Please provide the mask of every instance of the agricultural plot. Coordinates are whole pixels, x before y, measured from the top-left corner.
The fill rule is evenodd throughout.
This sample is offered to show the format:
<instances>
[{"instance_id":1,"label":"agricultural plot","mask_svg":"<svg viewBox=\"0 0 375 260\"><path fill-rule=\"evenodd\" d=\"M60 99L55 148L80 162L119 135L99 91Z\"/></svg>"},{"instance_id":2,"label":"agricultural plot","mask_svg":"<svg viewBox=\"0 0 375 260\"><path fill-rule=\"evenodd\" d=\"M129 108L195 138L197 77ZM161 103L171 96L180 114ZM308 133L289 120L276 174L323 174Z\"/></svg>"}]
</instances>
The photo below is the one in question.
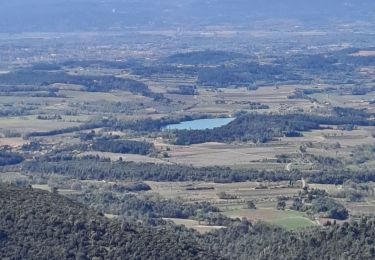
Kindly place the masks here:
<instances>
[{"instance_id":1,"label":"agricultural plot","mask_svg":"<svg viewBox=\"0 0 375 260\"><path fill-rule=\"evenodd\" d=\"M81 123L73 122L67 122L60 120L41 120L36 118L36 116L26 116L24 117L14 117L0 118L0 132L5 131L11 131L17 133L21 133L21 134L35 131L40 132L55 130L72 127L79 126Z\"/></svg>"},{"instance_id":2,"label":"agricultural plot","mask_svg":"<svg viewBox=\"0 0 375 260\"><path fill-rule=\"evenodd\" d=\"M203 183L163 183L147 182L152 188L152 192L157 193L166 198L178 198L187 202L191 202L208 201L221 209L223 214L232 218L246 218L254 222L261 221L274 224L285 228L291 230L309 227L316 225L315 221L310 219L305 213L289 210L277 210L275 207L278 196L287 196L292 197L298 193L299 188L287 188L286 183L269 183L267 189L257 189L260 183L252 182L229 184ZM237 197L234 200L218 199L219 192L224 192ZM247 209L245 205L246 201L253 201L256 205L257 209ZM193 221L184 221L180 223L188 226L198 224Z\"/></svg>"},{"instance_id":3,"label":"agricultural plot","mask_svg":"<svg viewBox=\"0 0 375 260\"><path fill-rule=\"evenodd\" d=\"M21 138L0 138L0 147L9 146L15 148L17 148L29 142Z\"/></svg>"},{"instance_id":4,"label":"agricultural plot","mask_svg":"<svg viewBox=\"0 0 375 260\"><path fill-rule=\"evenodd\" d=\"M85 156L92 155L97 156L97 155L103 158L109 158L113 161L120 160L120 158L124 161L141 163L145 163L166 164L173 164L164 159L155 158L148 156L144 155L130 154L115 153L105 152L99 152L93 151L91 152L84 152L79 155L80 156Z\"/></svg>"},{"instance_id":5,"label":"agricultural plot","mask_svg":"<svg viewBox=\"0 0 375 260\"><path fill-rule=\"evenodd\" d=\"M298 193L299 189L298 187L292 188L288 188L287 182L274 183L270 182L263 183L268 188L262 189L258 189L261 183L255 182L225 183L225 184L205 182L151 182L147 182L152 188L152 192L155 192L167 198L174 198L178 197L184 200L194 202L207 200L217 205L228 206L232 205L236 206L240 204L243 206L246 200L254 200L257 202L269 202L273 203L279 195L292 196ZM218 193L225 192L235 196L238 198L231 200L219 199Z\"/></svg>"},{"instance_id":6,"label":"agricultural plot","mask_svg":"<svg viewBox=\"0 0 375 260\"><path fill-rule=\"evenodd\" d=\"M321 104L338 107L350 107L358 109L368 109L373 113L375 112L374 108L370 103L370 101L375 100L375 92L371 92L364 95L340 95L336 93L320 93L308 95L312 98L316 100Z\"/></svg>"},{"instance_id":7,"label":"agricultural plot","mask_svg":"<svg viewBox=\"0 0 375 260\"><path fill-rule=\"evenodd\" d=\"M224 226L215 226L209 225L211 226L201 224L200 222L194 220L186 219L168 218L164 218L164 220L171 221L178 225L183 225L187 227L187 228L191 228L197 230L198 232L203 234L209 232L213 231L218 229L225 228Z\"/></svg>"},{"instance_id":8,"label":"agricultural plot","mask_svg":"<svg viewBox=\"0 0 375 260\"><path fill-rule=\"evenodd\" d=\"M230 88L220 89L216 91L201 89L198 98L199 104L189 111L194 112L204 112L225 113L232 113L241 110L253 111L250 106L250 102L257 102L270 108L268 109L257 110L258 112L281 111L292 111L296 109L308 110L312 108L313 104L309 100L303 99L289 99L288 97L294 94L295 90L304 87L298 86L281 86L277 87L269 86L261 87L256 90L248 90L245 88Z\"/></svg>"},{"instance_id":9,"label":"agricultural plot","mask_svg":"<svg viewBox=\"0 0 375 260\"><path fill-rule=\"evenodd\" d=\"M168 161L181 164L189 164L197 166L211 166L215 165L228 166L242 166L240 165L249 166L264 161L276 161L276 155L286 153L292 153L296 152L296 148L288 145L285 146L276 144L272 145L259 146L255 145L243 145L215 143L203 143L205 144L200 144L188 146L170 146L169 156ZM278 164L276 167L280 167Z\"/></svg>"},{"instance_id":10,"label":"agricultural plot","mask_svg":"<svg viewBox=\"0 0 375 260\"><path fill-rule=\"evenodd\" d=\"M278 210L270 208L259 208L257 209L244 209L225 211L224 214L230 217L235 218L242 218L244 217L252 221L256 222L260 221L270 223L275 225L280 226L288 230L293 230L305 228L310 227L316 225L315 221L311 220L305 213L289 210Z\"/></svg>"}]
</instances>

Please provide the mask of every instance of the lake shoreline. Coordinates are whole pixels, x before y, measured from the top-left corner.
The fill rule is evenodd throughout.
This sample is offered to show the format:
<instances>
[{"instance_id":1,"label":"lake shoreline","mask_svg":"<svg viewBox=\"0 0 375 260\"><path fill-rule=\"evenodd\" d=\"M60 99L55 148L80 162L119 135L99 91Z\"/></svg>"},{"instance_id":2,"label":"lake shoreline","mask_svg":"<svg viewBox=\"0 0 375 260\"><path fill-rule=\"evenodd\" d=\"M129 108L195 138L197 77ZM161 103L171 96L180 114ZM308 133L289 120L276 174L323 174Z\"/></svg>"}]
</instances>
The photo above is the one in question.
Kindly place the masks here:
<instances>
[{"instance_id":1,"label":"lake shoreline","mask_svg":"<svg viewBox=\"0 0 375 260\"><path fill-rule=\"evenodd\" d=\"M177 124L172 124L168 125L163 129L168 130L201 130L212 129L226 125L236 119L234 118L236 117L231 117L227 118L217 118L201 119L186 121L181 122Z\"/></svg>"}]
</instances>

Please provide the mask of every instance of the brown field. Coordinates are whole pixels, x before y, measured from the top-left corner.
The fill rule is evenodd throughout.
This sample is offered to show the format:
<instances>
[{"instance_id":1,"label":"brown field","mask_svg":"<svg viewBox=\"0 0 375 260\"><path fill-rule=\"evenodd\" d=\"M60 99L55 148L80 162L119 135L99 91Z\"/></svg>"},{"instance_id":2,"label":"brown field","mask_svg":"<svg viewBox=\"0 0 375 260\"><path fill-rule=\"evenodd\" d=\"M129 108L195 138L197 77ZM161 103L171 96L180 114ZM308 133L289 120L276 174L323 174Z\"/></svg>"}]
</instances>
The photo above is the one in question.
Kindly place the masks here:
<instances>
[{"instance_id":1,"label":"brown field","mask_svg":"<svg viewBox=\"0 0 375 260\"><path fill-rule=\"evenodd\" d=\"M82 194L80 193L82 192L69 189L60 189L59 187L58 192L59 194L63 195L78 194ZM51 192L51 187L49 185L45 184L41 184L39 185L32 185L33 190L34 189L37 189Z\"/></svg>"},{"instance_id":2,"label":"brown field","mask_svg":"<svg viewBox=\"0 0 375 260\"><path fill-rule=\"evenodd\" d=\"M139 95L135 95L129 92L121 91L115 91L107 93L101 92L92 92L80 91L62 90L64 91L60 91L60 93L71 99L75 101L86 102L106 101L117 102L142 102L147 101L150 99Z\"/></svg>"},{"instance_id":3,"label":"brown field","mask_svg":"<svg viewBox=\"0 0 375 260\"><path fill-rule=\"evenodd\" d=\"M335 126L331 129L315 130L303 133L304 137L283 137L276 141L270 142L266 144L243 144L235 143L231 144L219 143L206 143L187 146L178 146L160 142L159 140L154 143L158 147L169 147L171 151L168 151L169 157L163 160L173 163L183 164L197 166L212 166L216 165L225 166L237 167L258 168L266 165L268 168L275 169L285 168L286 164L276 163L277 155L285 154L292 157L296 157L293 162L300 167L304 168L310 164L298 159L299 147L308 143L312 144L312 148L307 148L308 153L316 155L345 158L349 157L354 148L361 145L375 145L375 138L372 136L375 131L375 127L361 127L356 130L350 131L337 130ZM340 147L336 147L339 143Z\"/></svg>"},{"instance_id":4,"label":"brown field","mask_svg":"<svg viewBox=\"0 0 375 260\"><path fill-rule=\"evenodd\" d=\"M267 203L276 201L276 197L280 195L293 196L298 193L299 189L297 184L295 188L288 188L287 182L272 183L264 182L263 184L270 188L266 189L256 189L260 183L256 182L227 183L225 184L200 182L155 182L150 181L146 182L151 186L153 192L157 193L166 198L175 198L177 197L187 202L204 201L209 201L216 205L223 206L231 206L244 205L245 200L253 200L259 203ZM230 200L223 200L218 198L218 192L226 192L232 195L236 195L238 199ZM211 189L199 190L186 190L191 187L209 188Z\"/></svg>"},{"instance_id":5,"label":"brown field","mask_svg":"<svg viewBox=\"0 0 375 260\"><path fill-rule=\"evenodd\" d=\"M213 231L218 229L225 228L224 226L215 226L203 225L198 222L199 221L187 219L168 218L162 218L165 220L173 221L175 224L179 225L183 225L187 227L187 228L191 228L194 229L203 234L206 233Z\"/></svg>"},{"instance_id":6,"label":"brown field","mask_svg":"<svg viewBox=\"0 0 375 260\"><path fill-rule=\"evenodd\" d=\"M349 202L345 202L343 203L346 208L348 209L351 214L351 215L358 216L364 216L362 215L371 216L375 216L375 204L373 199L371 199L361 202L357 202L353 203Z\"/></svg>"},{"instance_id":7,"label":"brown field","mask_svg":"<svg viewBox=\"0 0 375 260\"><path fill-rule=\"evenodd\" d=\"M310 142L331 145L338 143L341 145L341 148L345 148L352 147L360 145L369 144L375 144L375 140L372 136L373 131L375 131L375 127L361 127L356 130L350 131L337 130L335 126L334 129L314 130L308 132L304 132L302 137L290 137L282 138L282 140L288 143L303 143Z\"/></svg>"},{"instance_id":8,"label":"brown field","mask_svg":"<svg viewBox=\"0 0 375 260\"><path fill-rule=\"evenodd\" d=\"M281 145L277 145L258 146L250 144L240 144L238 145L234 144L212 143L203 143L205 144L200 144L188 146L169 146L171 150L168 152L170 156L169 161L174 163L194 165L195 166L208 166L219 165L223 166L246 165L259 162L263 160L275 160L277 154L290 153L296 152L295 147L287 145L285 146Z\"/></svg>"},{"instance_id":9,"label":"brown field","mask_svg":"<svg viewBox=\"0 0 375 260\"><path fill-rule=\"evenodd\" d=\"M200 90L200 95L197 97L198 105L190 110L192 112L232 113L239 110L248 110L249 108L248 102L258 102L269 106L271 111L292 111L297 107L308 111L313 105L309 100L301 99L288 99L288 96L292 95L297 88L306 88L302 86L286 86L274 87L269 87L260 87L259 89L252 91L245 88L239 88L235 89L231 88L224 89L220 89L216 91L212 91L208 89L204 89ZM220 101L220 105L216 104Z\"/></svg>"},{"instance_id":10,"label":"brown field","mask_svg":"<svg viewBox=\"0 0 375 260\"><path fill-rule=\"evenodd\" d=\"M9 146L15 148L21 147L24 144L28 143L28 141L24 140L21 138L0 138L0 147L5 146Z\"/></svg>"},{"instance_id":11,"label":"brown field","mask_svg":"<svg viewBox=\"0 0 375 260\"><path fill-rule=\"evenodd\" d=\"M36 131L47 131L76 126L80 126L80 123L74 122L66 122L58 120L39 120L34 116L30 116L26 117L16 117L0 118L0 133L2 129L14 131L20 133L24 133Z\"/></svg>"},{"instance_id":12,"label":"brown field","mask_svg":"<svg viewBox=\"0 0 375 260\"><path fill-rule=\"evenodd\" d=\"M355 53L351 54L351 56L357 56L366 57L375 56L375 51L373 50L363 50L359 51Z\"/></svg>"},{"instance_id":13,"label":"brown field","mask_svg":"<svg viewBox=\"0 0 375 260\"><path fill-rule=\"evenodd\" d=\"M323 104L327 106L333 106L350 107L358 109L364 108L365 109L369 109L370 112L375 112L375 109L373 105L369 104L369 100L370 101L375 99L375 92L371 92L364 95L347 95L331 94L321 93L308 95L311 97L315 99L321 104Z\"/></svg>"}]
</instances>

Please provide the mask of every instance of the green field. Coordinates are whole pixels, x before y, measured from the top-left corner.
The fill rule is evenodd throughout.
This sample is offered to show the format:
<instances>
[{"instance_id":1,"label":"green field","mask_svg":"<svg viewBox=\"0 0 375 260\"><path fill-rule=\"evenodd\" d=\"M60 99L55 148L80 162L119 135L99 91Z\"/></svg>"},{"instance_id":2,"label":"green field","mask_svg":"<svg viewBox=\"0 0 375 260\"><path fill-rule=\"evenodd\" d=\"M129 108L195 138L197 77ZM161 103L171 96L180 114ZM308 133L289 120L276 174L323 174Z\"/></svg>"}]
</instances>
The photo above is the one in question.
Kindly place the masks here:
<instances>
[{"instance_id":1,"label":"green field","mask_svg":"<svg viewBox=\"0 0 375 260\"><path fill-rule=\"evenodd\" d=\"M236 218L240 218L244 217L254 222L260 221L270 223L284 228L288 230L293 230L310 227L315 225L315 222L308 218L308 216L303 212L299 212L291 210L277 210L273 208L259 208L255 210L243 209L231 210L223 213L230 217Z\"/></svg>"},{"instance_id":2,"label":"green field","mask_svg":"<svg viewBox=\"0 0 375 260\"><path fill-rule=\"evenodd\" d=\"M316 225L313 221L309 219L305 213L289 210L285 211L285 212L288 216L284 218L285 217L272 221L271 222L271 223L284 228L288 230L293 230L310 227Z\"/></svg>"}]
</instances>

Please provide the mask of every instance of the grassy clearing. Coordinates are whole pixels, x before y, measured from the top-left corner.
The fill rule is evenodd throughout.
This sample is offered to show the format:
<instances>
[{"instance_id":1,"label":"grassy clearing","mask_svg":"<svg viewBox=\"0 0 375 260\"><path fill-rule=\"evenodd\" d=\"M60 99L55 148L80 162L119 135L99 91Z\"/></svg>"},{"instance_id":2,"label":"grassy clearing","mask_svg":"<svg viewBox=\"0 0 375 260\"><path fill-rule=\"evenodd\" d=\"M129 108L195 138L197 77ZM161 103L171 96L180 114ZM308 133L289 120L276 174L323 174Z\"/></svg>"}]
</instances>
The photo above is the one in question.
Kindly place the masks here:
<instances>
[{"instance_id":1,"label":"grassy clearing","mask_svg":"<svg viewBox=\"0 0 375 260\"><path fill-rule=\"evenodd\" d=\"M273 221L271 221L271 223L284 228L288 230L294 230L303 228L307 228L316 225L312 220L308 218L306 214L302 212L288 210L284 212L287 214L287 217L278 219Z\"/></svg>"},{"instance_id":2,"label":"grassy clearing","mask_svg":"<svg viewBox=\"0 0 375 260\"><path fill-rule=\"evenodd\" d=\"M305 228L307 228L315 225L312 221L306 218L300 217L292 217L290 218L286 218L271 222L271 223L284 228L287 230L295 230Z\"/></svg>"},{"instance_id":3,"label":"grassy clearing","mask_svg":"<svg viewBox=\"0 0 375 260\"><path fill-rule=\"evenodd\" d=\"M309 219L306 213L289 210L281 211L283 210L278 210L271 208L259 208L255 210L248 209L244 209L230 210L224 213L226 216L234 218L240 218L245 217L254 222L261 221L277 225L284 228L288 230L293 230L310 227L315 225L315 222Z\"/></svg>"}]
</instances>

